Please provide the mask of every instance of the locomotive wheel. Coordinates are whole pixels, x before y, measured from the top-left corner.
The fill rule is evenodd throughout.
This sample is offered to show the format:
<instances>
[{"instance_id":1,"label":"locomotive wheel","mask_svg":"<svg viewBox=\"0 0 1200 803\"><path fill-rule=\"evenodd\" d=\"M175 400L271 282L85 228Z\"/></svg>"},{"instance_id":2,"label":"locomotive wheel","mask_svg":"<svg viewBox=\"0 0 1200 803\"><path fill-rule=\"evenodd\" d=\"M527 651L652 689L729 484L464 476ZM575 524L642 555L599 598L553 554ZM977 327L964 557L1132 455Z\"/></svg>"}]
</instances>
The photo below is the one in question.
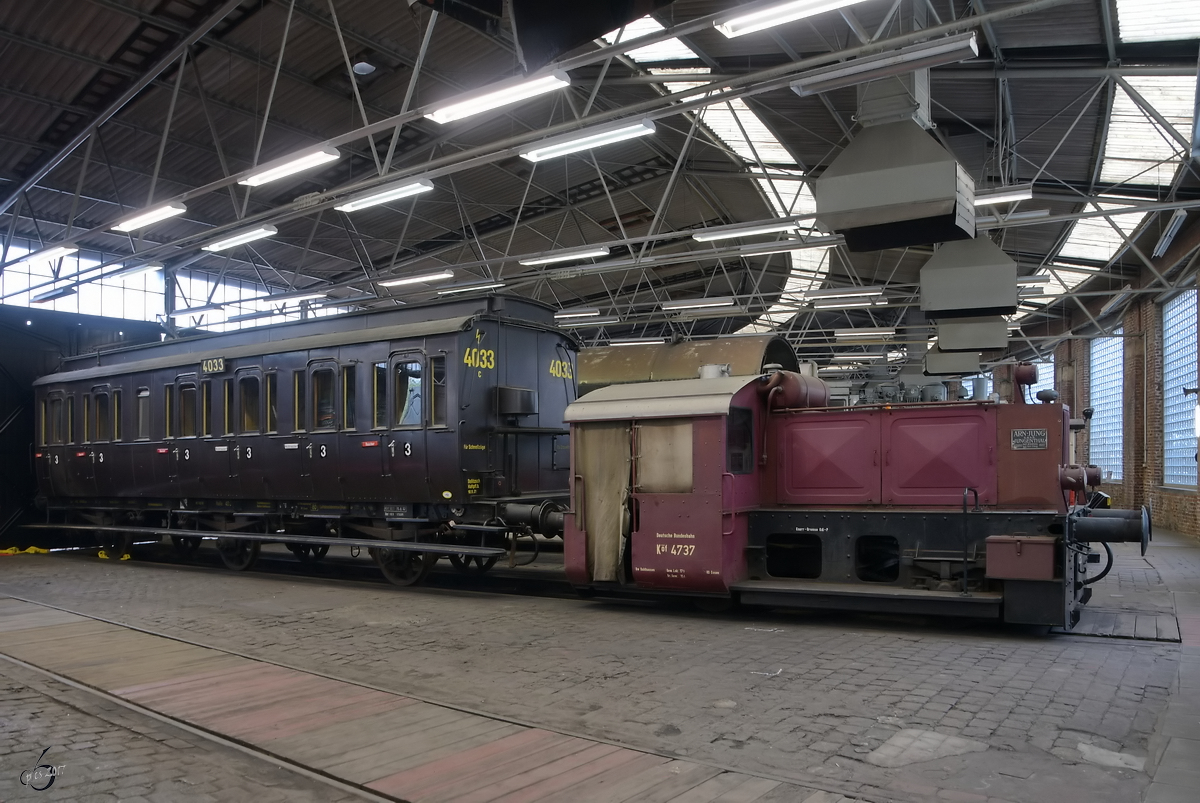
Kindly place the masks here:
<instances>
[{"instance_id":1,"label":"locomotive wheel","mask_svg":"<svg viewBox=\"0 0 1200 803\"><path fill-rule=\"evenodd\" d=\"M259 556L261 544L257 541L247 541L230 538L220 538L217 542L218 551L223 562L227 568L238 571L243 571L251 567Z\"/></svg>"},{"instance_id":2,"label":"locomotive wheel","mask_svg":"<svg viewBox=\"0 0 1200 803\"><path fill-rule=\"evenodd\" d=\"M410 586L420 583L428 573L436 559L418 552L382 549L369 549L370 554L380 568L386 579L397 586Z\"/></svg>"},{"instance_id":3,"label":"locomotive wheel","mask_svg":"<svg viewBox=\"0 0 1200 803\"><path fill-rule=\"evenodd\" d=\"M487 557L466 555L450 554L449 559L452 566L457 570L465 574L481 574L486 572L492 568L497 561L497 557Z\"/></svg>"},{"instance_id":4,"label":"locomotive wheel","mask_svg":"<svg viewBox=\"0 0 1200 803\"><path fill-rule=\"evenodd\" d=\"M195 556L201 546L202 540L200 537L185 536L171 536L171 540L174 548L181 557L185 559L190 559Z\"/></svg>"},{"instance_id":5,"label":"locomotive wheel","mask_svg":"<svg viewBox=\"0 0 1200 803\"><path fill-rule=\"evenodd\" d=\"M329 545L288 544L287 547L299 561L306 563L319 561L327 555L329 549Z\"/></svg>"}]
</instances>

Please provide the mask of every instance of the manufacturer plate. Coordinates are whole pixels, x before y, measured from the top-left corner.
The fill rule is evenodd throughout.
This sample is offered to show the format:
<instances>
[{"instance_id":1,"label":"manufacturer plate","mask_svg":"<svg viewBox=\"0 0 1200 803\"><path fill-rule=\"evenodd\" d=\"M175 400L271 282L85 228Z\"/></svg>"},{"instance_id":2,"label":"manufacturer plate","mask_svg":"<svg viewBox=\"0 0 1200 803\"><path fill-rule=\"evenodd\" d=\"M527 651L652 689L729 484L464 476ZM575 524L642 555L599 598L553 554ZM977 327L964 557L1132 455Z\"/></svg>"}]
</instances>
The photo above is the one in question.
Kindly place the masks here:
<instances>
[{"instance_id":1,"label":"manufacturer plate","mask_svg":"<svg viewBox=\"0 0 1200 803\"><path fill-rule=\"evenodd\" d=\"M1048 429L1012 429L1011 434L1011 449L1015 451L1032 450L1048 450Z\"/></svg>"}]
</instances>

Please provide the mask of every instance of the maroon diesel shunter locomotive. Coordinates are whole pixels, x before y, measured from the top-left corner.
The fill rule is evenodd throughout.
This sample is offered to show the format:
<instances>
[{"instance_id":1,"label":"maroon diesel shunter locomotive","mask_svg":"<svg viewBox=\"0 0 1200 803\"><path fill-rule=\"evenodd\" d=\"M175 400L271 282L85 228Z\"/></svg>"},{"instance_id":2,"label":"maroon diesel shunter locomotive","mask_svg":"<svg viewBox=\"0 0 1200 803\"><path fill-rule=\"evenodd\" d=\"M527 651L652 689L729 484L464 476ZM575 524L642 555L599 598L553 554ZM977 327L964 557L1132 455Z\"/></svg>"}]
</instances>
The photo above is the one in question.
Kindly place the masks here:
<instances>
[{"instance_id":1,"label":"maroon diesel shunter locomotive","mask_svg":"<svg viewBox=\"0 0 1200 803\"><path fill-rule=\"evenodd\" d=\"M132 537L171 537L182 552L192 551L216 532L221 556L230 568L248 568L263 542L284 542L302 559L321 557L332 543L369 548L389 579L401 585L419 581L437 555L447 555L461 568L484 569L504 553L505 538L560 531L570 462L563 412L575 398L576 339L554 327L553 310L534 301L496 296L317 319L225 334L201 336L71 358L58 371L35 382L39 429L34 462L49 527L96 531L123 553Z\"/></svg>"},{"instance_id":2,"label":"maroon diesel shunter locomotive","mask_svg":"<svg viewBox=\"0 0 1200 803\"><path fill-rule=\"evenodd\" d=\"M1098 509L1105 496L1090 495L1091 506L1070 503L1099 481L1099 472L1068 464L1069 412L1061 402L1023 403L1020 383L1011 403L965 401L829 407L828 387L822 380L783 369L752 376L728 376L728 365L701 366L698 378L610 385L585 393L566 410L572 438L571 503L565 526L565 562L568 579L585 593L647 592L691 596L719 605L738 599L751 604L1003 618L1007 622L1073 627L1091 592L1088 568L1101 557L1089 545L1102 543L1112 565L1110 542L1141 541L1143 553L1151 532L1148 512ZM650 352L685 348L687 344L661 346L630 359L613 349L581 357L581 370L618 359L628 364L672 363ZM1031 365L1020 367L1017 383L1037 381Z\"/></svg>"}]
</instances>

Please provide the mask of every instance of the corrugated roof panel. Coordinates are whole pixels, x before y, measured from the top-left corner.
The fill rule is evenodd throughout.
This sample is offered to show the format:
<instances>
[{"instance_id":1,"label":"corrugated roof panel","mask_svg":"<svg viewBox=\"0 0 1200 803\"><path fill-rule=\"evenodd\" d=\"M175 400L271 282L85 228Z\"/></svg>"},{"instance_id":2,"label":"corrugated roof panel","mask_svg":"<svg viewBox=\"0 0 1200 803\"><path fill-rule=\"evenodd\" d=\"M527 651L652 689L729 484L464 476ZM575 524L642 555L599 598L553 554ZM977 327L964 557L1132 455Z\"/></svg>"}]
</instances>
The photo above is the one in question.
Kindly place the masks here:
<instances>
[{"instance_id":1,"label":"corrugated roof panel","mask_svg":"<svg viewBox=\"0 0 1200 803\"><path fill-rule=\"evenodd\" d=\"M1149 42L1200 38L1200 4L1193 0L1116 0L1117 20L1120 38L1126 42Z\"/></svg>"}]
</instances>

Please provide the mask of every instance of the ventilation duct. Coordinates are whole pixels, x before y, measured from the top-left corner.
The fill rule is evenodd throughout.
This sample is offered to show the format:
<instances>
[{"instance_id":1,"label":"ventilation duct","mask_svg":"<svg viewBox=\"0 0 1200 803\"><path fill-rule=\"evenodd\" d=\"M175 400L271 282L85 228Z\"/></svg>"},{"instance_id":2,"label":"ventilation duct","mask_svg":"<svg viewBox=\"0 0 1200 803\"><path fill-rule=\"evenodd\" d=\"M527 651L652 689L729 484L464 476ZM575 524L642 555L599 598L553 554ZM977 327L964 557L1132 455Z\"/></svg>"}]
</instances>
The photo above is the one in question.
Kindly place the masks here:
<instances>
[{"instance_id":1,"label":"ventilation duct","mask_svg":"<svg viewBox=\"0 0 1200 803\"><path fill-rule=\"evenodd\" d=\"M972 375L980 372L980 354L976 352L944 352L936 347L926 353L924 372L926 376Z\"/></svg>"},{"instance_id":2,"label":"ventilation duct","mask_svg":"<svg viewBox=\"0 0 1200 803\"><path fill-rule=\"evenodd\" d=\"M998 315L989 317L952 319L939 323L937 327L938 348L945 352L979 351L1005 348L1008 344L1008 325L1006 320Z\"/></svg>"},{"instance_id":3,"label":"ventilation duct","mask_svg":"<svg viewBox=\"0 0 1200 803\"><path fill-rule=\"evenodd\" d=\"M913 119L864 128L816 181L814 191L819 225L843 235L849 250L859 252L969 239L975 237L974 182L963 167Z\"/></svg>"},{"instance_id":4,"label":"ventilation duct","mask_svg":"<svg viewBox=\"0 0 1200 803\"><path fill-rule=\"evenodd\" d=\"M939 248L920 271L921 309L932 319L1004 315L1016 313L1018 299L1016 263L986 236L977 239L946 243Z\"/></svg>"}]
</instances>

